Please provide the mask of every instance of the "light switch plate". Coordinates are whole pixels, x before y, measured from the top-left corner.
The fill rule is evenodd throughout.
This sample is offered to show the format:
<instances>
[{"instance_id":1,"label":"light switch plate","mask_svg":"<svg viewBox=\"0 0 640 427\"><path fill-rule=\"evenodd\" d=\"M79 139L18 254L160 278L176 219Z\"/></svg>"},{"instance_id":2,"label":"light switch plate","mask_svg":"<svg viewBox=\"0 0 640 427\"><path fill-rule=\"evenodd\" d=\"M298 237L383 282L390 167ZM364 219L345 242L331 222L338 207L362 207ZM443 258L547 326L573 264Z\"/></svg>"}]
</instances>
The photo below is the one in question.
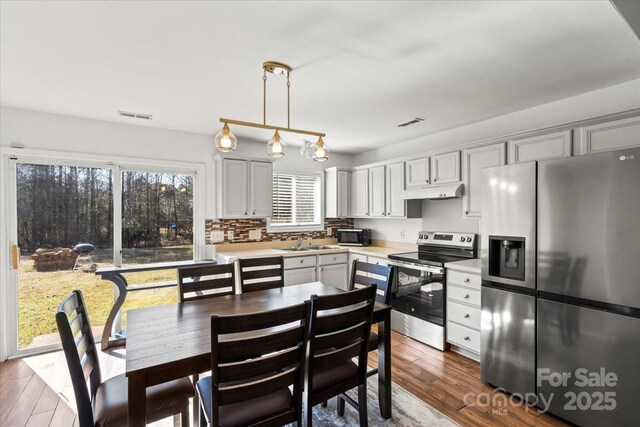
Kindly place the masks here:
<instances>
[{"instance_id":1,"label":"light switch plate","mask_svg":"<svg viewBox=\"0 0 640 427\"><path fill-rule=\"evenodd\" d=\"M252 230L249 230L249 240L260 240L261 238L261 229L256 229Z\"/></svg>"},{"instance_id":2,"label":"light switch plate","mask_svg":"<svg viewBox=\"0 0 640 427\"><path fill-rule=\"evenodd\" d=\"M327 227L326 230L326 232L327 236L331 236L332 234L332 229L331 227Z\"/></svg>"},{"instance_id":3,"label":"light switch plate","mask_svg":"<svg viewBox=\"0 0 640 427\"><path fill-rule=\"evenodd\" d=\"M222 231L212 231L210 234L210 243L214 243L223 242L224 240L224 232Z\"/></svg>"},{"instance_id":4,"label":"light switch plate","mask_svg":"<svg viewBox=\"0 0 640 427\"><path fill-rule=\"evenodd\" d=\"M233 230L229 230L227 233L227 237L228 241L233 241L234 237L234 233Z\"/></svg>"}]
</instances>

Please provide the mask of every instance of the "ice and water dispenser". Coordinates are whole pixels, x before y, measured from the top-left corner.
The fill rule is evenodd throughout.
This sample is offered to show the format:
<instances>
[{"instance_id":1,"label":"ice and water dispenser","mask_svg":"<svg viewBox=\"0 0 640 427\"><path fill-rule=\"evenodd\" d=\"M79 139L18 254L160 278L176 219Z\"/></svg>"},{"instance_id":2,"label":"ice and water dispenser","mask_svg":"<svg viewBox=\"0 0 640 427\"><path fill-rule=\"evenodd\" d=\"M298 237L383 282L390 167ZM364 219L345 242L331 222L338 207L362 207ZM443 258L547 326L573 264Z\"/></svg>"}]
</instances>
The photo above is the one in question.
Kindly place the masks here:
<instances>
[{"instance_id":1,"label":"ice and water dispenser","mask_svg":"<svg viewBox=\"0 0 640 427\"><path fill-rule=\"evenodd\" d=\"M490 276L521 281L525 281L525 251L526 242L524 237L502 236L489 236L489 251L488 262L489 272Z\"/></svg>"}]
</instances>

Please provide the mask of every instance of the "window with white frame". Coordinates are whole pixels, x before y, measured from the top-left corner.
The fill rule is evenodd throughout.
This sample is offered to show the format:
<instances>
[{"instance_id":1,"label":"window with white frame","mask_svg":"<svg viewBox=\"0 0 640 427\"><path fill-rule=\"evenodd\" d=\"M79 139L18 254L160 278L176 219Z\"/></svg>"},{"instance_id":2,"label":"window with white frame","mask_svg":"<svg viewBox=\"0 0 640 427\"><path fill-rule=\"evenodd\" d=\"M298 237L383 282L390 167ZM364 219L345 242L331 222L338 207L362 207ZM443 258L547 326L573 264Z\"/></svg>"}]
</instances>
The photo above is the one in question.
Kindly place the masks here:
<instances>
[{"instance_id":1,"label":"window with white frame","mask_svg":"<svg viewBox=\"0 0 640 427\"><path fill-rule=\"evenodd\" d=\"M301 173L278 172L274 170L273 179L273 211L269 226L274 229L281 228L295 228L322 227L321 205L322 207L321 176Z\"/></svg>"}]
</instances>

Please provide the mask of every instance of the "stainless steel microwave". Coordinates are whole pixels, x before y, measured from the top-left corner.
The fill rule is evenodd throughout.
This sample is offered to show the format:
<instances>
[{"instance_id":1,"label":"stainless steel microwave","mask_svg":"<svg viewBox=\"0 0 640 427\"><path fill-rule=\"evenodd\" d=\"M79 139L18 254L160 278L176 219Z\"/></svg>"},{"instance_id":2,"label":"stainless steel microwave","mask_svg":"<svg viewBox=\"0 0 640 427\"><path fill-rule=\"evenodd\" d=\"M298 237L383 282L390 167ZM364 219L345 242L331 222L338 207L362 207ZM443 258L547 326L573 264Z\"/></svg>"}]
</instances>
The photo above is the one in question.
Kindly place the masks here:
<instances>
[{"instance_id":1,"label":"stainless steel microwave","mask_svg":"<svg viewBox=\"0 0 640 427\"><path fill-rule=\"evenodd\" d=\"M357 229L337 229L337 235L338 245L349 246L367 246L371 244L370 229Z\"/></svg>"}]
</instances>

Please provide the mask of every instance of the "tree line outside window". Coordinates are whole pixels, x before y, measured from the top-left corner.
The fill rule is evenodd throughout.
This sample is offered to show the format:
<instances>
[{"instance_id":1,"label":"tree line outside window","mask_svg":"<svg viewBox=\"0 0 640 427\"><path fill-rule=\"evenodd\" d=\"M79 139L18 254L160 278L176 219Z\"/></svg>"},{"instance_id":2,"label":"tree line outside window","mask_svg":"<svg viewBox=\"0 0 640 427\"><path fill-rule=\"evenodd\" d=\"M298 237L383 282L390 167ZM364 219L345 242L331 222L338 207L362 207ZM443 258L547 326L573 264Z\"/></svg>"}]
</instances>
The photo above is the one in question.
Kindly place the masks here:
<instances>
[{"instance_id":1,"label":"tree line outside window","mask_svg":"<svg viewBox=\"0 0 640 427\"><path fill-rule=\"evenodd\" d=\"M18 164L16 169L18 224L18 242L23 253L33 253L37 248L71 247L79 243L90 243L99 248L113 248L113 210L114 186L112 169L84 167L29 164ZM131 171L122 171L122 239L124 248L160 247L193 244L193 176L184 174Z\"/></svg>"}]
</instances>

